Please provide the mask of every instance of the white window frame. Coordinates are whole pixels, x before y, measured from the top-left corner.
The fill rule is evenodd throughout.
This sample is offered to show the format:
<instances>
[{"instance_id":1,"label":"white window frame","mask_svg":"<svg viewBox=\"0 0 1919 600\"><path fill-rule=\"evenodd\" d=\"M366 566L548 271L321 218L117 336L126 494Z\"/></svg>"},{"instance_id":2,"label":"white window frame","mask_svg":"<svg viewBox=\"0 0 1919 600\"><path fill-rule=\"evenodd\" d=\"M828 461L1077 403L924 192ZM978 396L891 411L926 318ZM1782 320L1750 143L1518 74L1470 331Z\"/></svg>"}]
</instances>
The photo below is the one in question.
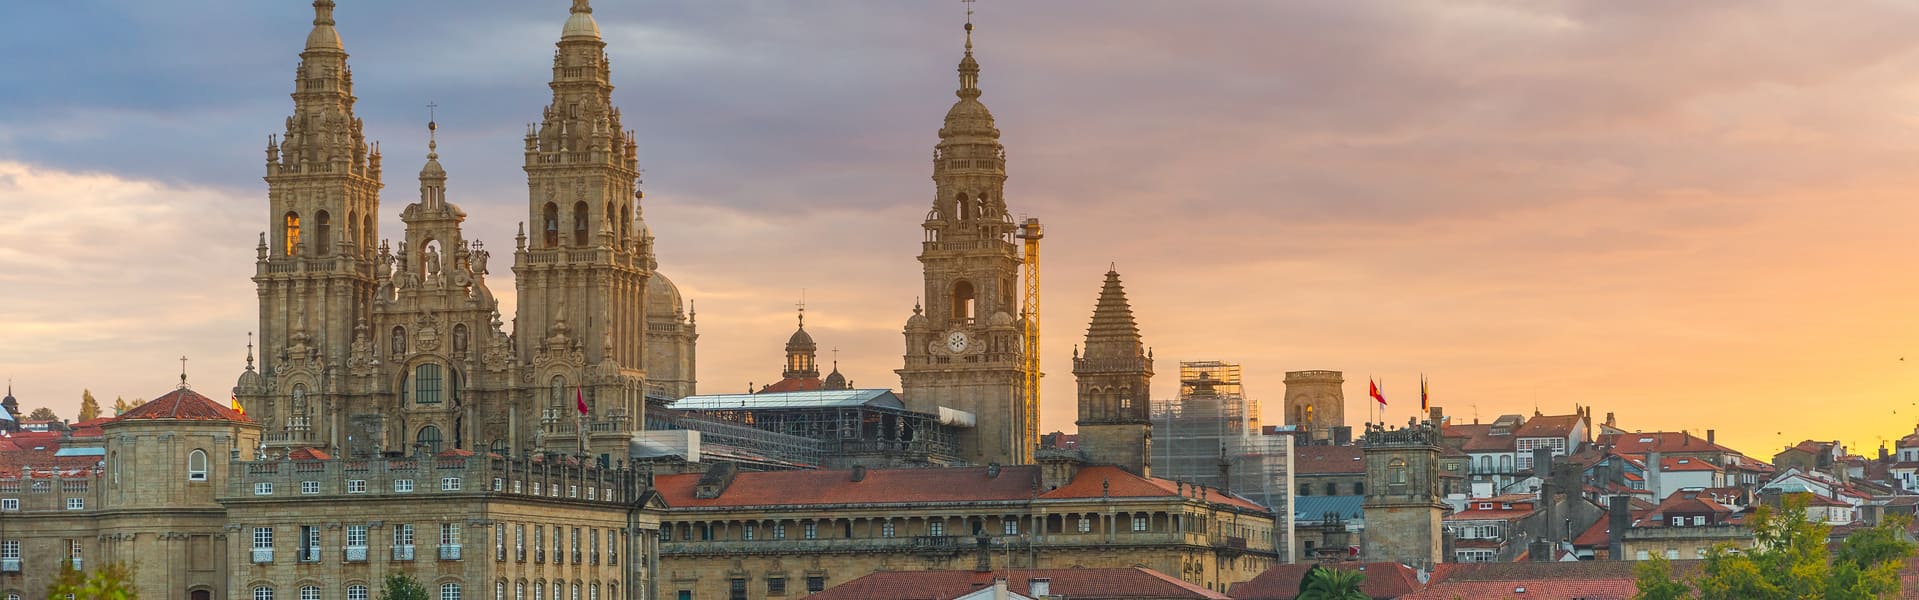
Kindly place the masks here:
<instances>
[{"instance_id":1,"label":"white window frame","mask_svg":"<svg viewBox=\"0 0 1919 600\"><path fill-rule=\"evenodd\" d=\"M886 538L890 538L895 537L895 526L890 520L881 524L881 537Z\"/></svg>"},{"instance_id":2,"label":"white window frame","mask_svg":"<svg viewBox=\"0 0 1919 600\"><path fill-rule=\"evenodd\" d=\"M15 512L19 511L21 507L19 498L0 498L0 511L9 512Z\"/></svg>"},{"instance_id":3,"label":"white window frame","mask_svg":"<svg viewBox=\"0 0 1919 600\"><path fill-rule=\"evenodd\" d=\"M1132 519L1132 531L1137 532L1144 532L1148 530L1149 526L1149 518L1145 516L1135 515Z\"/></svg>"},{"instance_id":4,"label":"white window frame","mask_svg":"<svg viewBox=\"0 0 1919 600\"><path fill-rule=\"evenodd\" d=\"M256 482L254 489L254 495L273 495L273 486L272 482Z\"/></svg>"},{"instance_id":5,"label":"white window frame","mask_svg":"<svg viewBox=\"0 0 1919 600\"><path fill-rule=\"evenodd\" d=\"M361 494L367 492L367 481L363 479L353 479L347 481L346 492L350 494Z\"/></svg>"},{"instance_id":6,"label":"white window frame","mask_svg":"<svg viewBox=\"0 0 1919 600\"><path fill-rule=\"evenodd\" d=\"M320 587L312 585L301 586L299 593L299 600L321 600Z\"/></svg>"},{"instance_id":7,"label":"white window frame","mask_svg":"<svg viewBox=\"0 0 1919 600\"><path fill-rule=\"evenodd\" d=\"M207 481L209 476L208 459L206 452L201 449L195 449L189 453L187 460L187 479L190 481ZM195 462L197 457L199 463L196 469Z\"/></svg>"},{"instance_id":8,"label":"white window frame","mask_svg":"<svg viewBox=\"0 0 1919 600\"><path fill-rule=\"evenodd\" d=\"M462 481L460 477L443 477L441 481L441 491L461 491L462 487Z\"/></svg>"},{"instance_id":9,"label":"white window frame","mask_svg":"<svg viewBox=\"0 0 1919 600\"><path fill-rule=\"evenodd\" d=\"M301 481L301 493L305 495L320 494L320 482L313 480Z\"/></svg>"},{"instance_id":10,"label":"white window frame","mask_svg":"<svg viewBox=\"0 0 1919 600\"><path fill-rule=\"evenodd\" d=\"M368 600L369 589L368 586L360 584L354 584L347 587L346 596L347 600Z\"/></svg>"},{"instance_id":11,"label":"white window frame","mask_svg":"<svg viewBox=\"0 0 1919 600\"><path fill-rule=\"evenodd\" d=\"M82 497L70 497L66 499L66 510L85 510L85 499Z\"/></svg>"},{"instance_id":12,"label":"white window frame","mask_svg":"<svg viewBox=\"0 0 1919 600\"><path fill-rule=\"evenodd\" d=\"M415 487L413 479L395 479L392 483L392 488L395 493L409 493L413 492Z\"/></svg>"},{"instance_id":13,"label":"white window frame","mask_svg":"<svg viewBox=\"0 0 1919 600\"><path fill-rule=\"evenodd\" d=\"M258 586L253 589L252 600L274 600L274 589L269 586Z\"/></svg>"}]
</instances>

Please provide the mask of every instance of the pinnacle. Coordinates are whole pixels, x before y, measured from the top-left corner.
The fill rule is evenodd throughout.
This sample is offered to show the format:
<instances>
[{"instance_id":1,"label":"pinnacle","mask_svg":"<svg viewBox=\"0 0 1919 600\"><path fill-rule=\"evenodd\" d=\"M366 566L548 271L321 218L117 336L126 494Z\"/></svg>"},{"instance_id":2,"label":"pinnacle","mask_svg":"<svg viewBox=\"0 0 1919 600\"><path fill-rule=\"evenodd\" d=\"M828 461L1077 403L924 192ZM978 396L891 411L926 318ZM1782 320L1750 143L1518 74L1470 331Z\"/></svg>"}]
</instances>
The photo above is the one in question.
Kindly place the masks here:
<instances>
[{"instance_id":1,"label":"pinnacle","mask_svg":"<svg viewBox=\"0 0 1919 600\"><path fill-rule=\"evenodd\" d=\"M1109 270L1097 302L1087 333L1086 350L1088 356L1120 351L1127 355L1138 355L1143 346L1136 322L1117 272Z\"/></svg>"}]
</instances>

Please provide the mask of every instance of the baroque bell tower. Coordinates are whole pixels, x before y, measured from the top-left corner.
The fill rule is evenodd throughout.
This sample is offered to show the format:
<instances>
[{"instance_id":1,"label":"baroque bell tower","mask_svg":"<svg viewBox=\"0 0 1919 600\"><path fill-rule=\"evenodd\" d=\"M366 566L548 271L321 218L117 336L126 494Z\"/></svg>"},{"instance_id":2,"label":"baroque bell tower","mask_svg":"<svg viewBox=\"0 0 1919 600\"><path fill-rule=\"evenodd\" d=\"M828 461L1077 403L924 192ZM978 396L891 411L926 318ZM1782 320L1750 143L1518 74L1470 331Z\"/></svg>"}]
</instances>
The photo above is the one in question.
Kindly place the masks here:
<instances>
[{"instance_id":1,"label":"baroque bell tower","mask_svg":"<svg viewBox=\"0 0 1919 600\"><path fill-rule=\"evenodd\" d=\"M1117 272L1109 269L1088 329L1083 355L1076 352L1073 369L1077 384L1079 445L1091 462L1117 465L1137 475L1150 476L1151 461L1150 382L1153 360L1144 345Z\"/></svg>"},{"instance_id":2,"label":"baroque bell tower","mask_svg":"<svg viewBox=\"0 0 1919 600\"><path fill-rule=\"evenodd\" d=\"M253 417L267 426L270 445L312 445L326 442L324 409L336 405L345 391L343 369L356 324L368 318L376 288L375 265L381 168L378 147L367 144L361 120L355 116L352 75L342 41L335 28L333 0L313 1L315 16L296 70L293 110L282 137L268 139L264 177L268 185L269 221L258 245L255 277L260 307L262 374L235 391Z\"/></svg>"},{"instance_id":3,"label":"baroque bell tower","mask_svg":"<svg viewBox=\"0 0 1919 600\"><path fill-rule=\"evenodd\" d=\"M611 103L610 63L588 0L574 0L553 57L550 103L524 137L524 165L529 189L528 220L517 240L514 269L518 294L515 334L524 380L536 390L528 401L538 410L547 442L571 438L576 428L575 397L584 397L594 433L624 452L625 435L643 427L648 280L655 267L652 239L640 215L635 137L622 126L620 110Z\"/></svg>"},{"instance_id":4,"label":"baroque bell tower","mask_svg":"<svg viewBox=\"0 0 1919 600\"><path fill-rule=\"evenodd\" d=\"M908 408L931 413L943 406L973 414L977 426L959 436L963 459L973 463L1030 464L1037 441L1030 435L1037 421L1036 408L1026 403L1022 386L1028 372L1022 357L1022 324L1018 319L1018 276L1022 260L1014 236L1017 228L1004 199L1005 155L991 112L979 100L979 66L972 54L972 24L968 19L964 57L959 65L958 99L946 115L933 156L934 201L923 224L924 238L918 260L923 264L925 309L916 308L904 331L906 346L903 369L898 370Z\"/></svg>"}]
</instances>

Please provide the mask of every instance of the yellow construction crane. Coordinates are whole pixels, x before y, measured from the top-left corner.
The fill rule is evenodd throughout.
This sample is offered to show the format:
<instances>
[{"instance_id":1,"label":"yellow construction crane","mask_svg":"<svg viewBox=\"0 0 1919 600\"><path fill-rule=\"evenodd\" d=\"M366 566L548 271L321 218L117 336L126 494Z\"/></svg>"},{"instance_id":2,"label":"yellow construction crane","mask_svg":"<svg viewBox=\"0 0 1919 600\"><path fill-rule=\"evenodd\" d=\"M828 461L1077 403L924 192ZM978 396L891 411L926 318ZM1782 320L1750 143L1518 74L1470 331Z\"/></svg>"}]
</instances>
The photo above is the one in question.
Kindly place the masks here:
<instances>
[{"instance_id":1,"label":"yellow construction crane","mask_svg":"<svg viewBox=\"0 0 1919 600\"><path fill-rule=\"evenodd\" d=\"M1040 366L1040 290L1039 245L1043 234L1039 219L1030 217L1025 219L1017 235L1024 243L1023 303L1022 314L1025 323L1024 340L1024 355L1025 379L1023 387L1026 419L1024 434L1032 448L1037 448L1039 441L1038 423L1041 373Z\"/></svg>"}]
</instances>

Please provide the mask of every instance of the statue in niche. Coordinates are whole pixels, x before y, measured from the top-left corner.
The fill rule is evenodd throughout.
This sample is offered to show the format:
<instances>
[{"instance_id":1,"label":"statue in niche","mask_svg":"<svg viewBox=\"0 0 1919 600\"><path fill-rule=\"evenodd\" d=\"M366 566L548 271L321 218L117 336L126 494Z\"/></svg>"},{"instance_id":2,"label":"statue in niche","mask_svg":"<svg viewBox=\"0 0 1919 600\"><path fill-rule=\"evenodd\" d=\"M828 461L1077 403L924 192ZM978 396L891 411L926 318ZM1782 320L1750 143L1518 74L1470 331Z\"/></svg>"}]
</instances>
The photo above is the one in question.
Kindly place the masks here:
<instances>
[{"instance_id":1,"label":"statue in niche","mask_svg":"<svg viewBox=\"0 0 1919 600\"><path fill-rule=\"evenodd\" d=\"M425 245L423 251L422 260L427 278L436 278L441 270L441 263L440 256L435 244L430 243Z\"/></svg>"}]
</instances>

